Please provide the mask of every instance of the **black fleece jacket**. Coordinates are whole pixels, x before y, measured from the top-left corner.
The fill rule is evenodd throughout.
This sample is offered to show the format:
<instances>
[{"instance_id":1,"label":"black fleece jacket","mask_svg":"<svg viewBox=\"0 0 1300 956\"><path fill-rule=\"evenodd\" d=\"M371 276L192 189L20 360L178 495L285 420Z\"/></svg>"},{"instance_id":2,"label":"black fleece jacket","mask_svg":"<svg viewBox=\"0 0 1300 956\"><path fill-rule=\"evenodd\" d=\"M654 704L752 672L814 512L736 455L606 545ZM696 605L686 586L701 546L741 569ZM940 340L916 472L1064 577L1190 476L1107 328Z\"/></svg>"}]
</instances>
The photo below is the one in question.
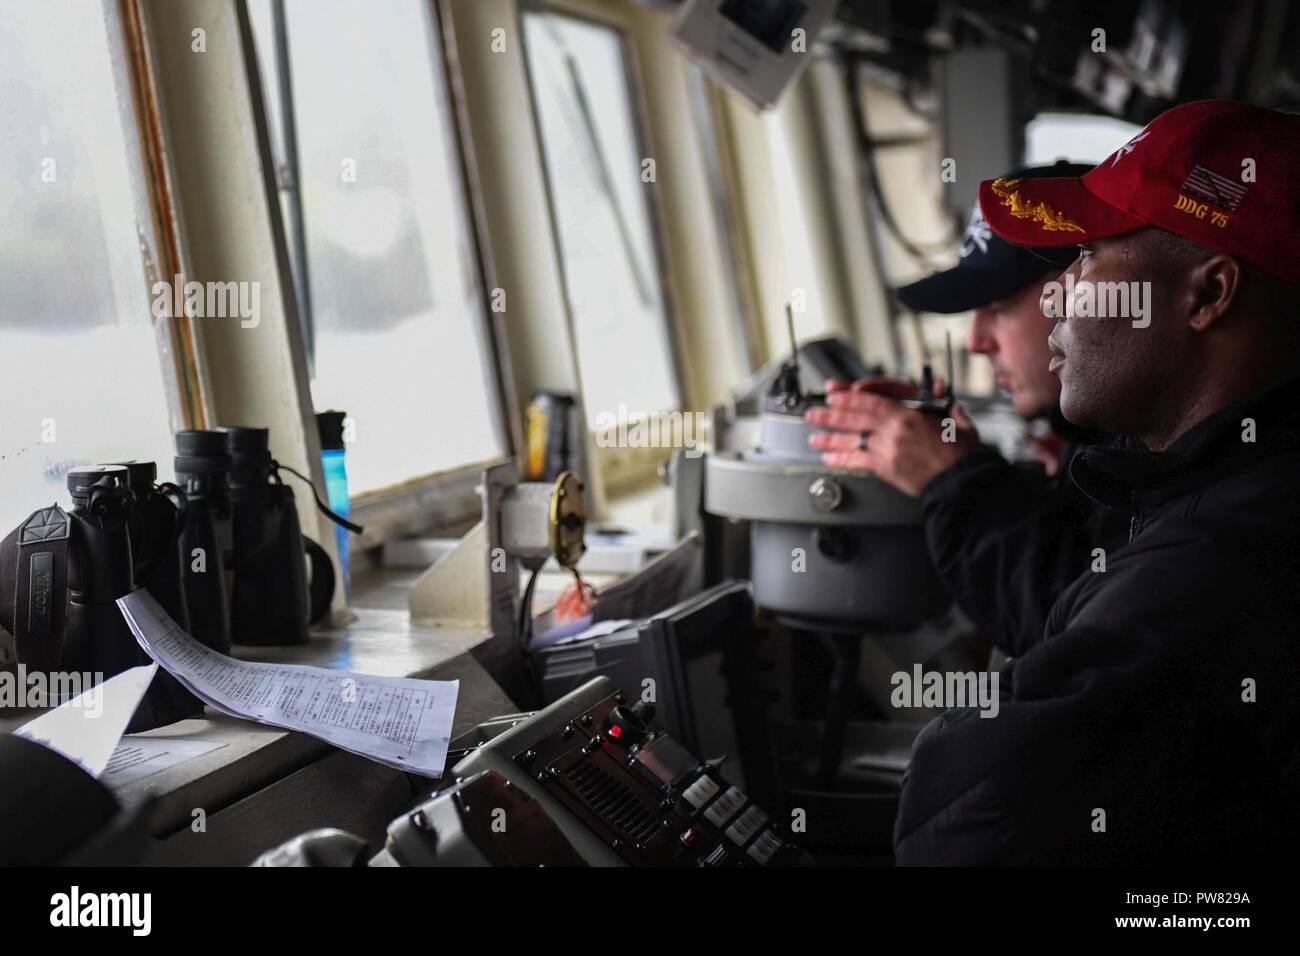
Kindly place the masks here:
<instances>
[{"instance_id":1,"label":"black fleece jacket","mask_svg":"<svg viewBox=\"0 0 1300 956\"><path fill-rule=\"evenodd\" d=\"M1109 439L1070 425L1056 410L1050 419L1054 431L1064 439L1058 475L1050 478L1039 468L1008 463L995 449L985 447L969 454L927 483L920 496L927 540L934 565L950 596L976 626L981 635L1014 658L1041 640L1050 608L1067 586L1094 563L1094 548L1102 547L1105 559L1127 539L1126 519L1085 496L1067 477L1069 462L1078 451Z\"/></svg>"},{"instance_id":2,"label":"black fleece jacket","mask_svg":"<svg viewBox=\"0 0 1300 956\"><path fill-rule=\"evenodd\" d=\"M1084 572L1053 604L1042 640L1002 671L1000 712L990 719L968 710L950 710L927 726L914 745L895 831L895 853L899 863L1167 863L1286 858L1300 848L1300 505L1300 381L1291 381L1211 415L1161 454L1136 447L1090 448L1074 458L1070 476L1091 498L1128 514L1132 538L1112 556L1104 573Z\"/></svg>"}]
</instances>

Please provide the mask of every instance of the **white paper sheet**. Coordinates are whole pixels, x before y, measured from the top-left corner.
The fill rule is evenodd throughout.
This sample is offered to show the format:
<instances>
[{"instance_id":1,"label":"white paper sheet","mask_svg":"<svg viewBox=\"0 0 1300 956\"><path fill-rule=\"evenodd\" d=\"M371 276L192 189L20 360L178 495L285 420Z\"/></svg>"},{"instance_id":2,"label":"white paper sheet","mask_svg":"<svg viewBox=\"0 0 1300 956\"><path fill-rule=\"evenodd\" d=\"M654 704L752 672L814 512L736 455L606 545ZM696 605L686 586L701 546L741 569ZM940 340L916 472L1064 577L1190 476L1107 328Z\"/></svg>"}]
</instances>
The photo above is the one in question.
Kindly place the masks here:
<instances>
[{"instance_id":1,"label":"white paper sheet","mask_svg":"<svg viewBox=\"0 0 1300 956\"><path fill-rule=\"evenodd\" d=\"M132 736L125 736L113 752L101 778L110 787L121 786L133 781L145 778L201 755L226 746L225 742L171 737Z\"/></svg>"},{"instance_id":2,"label":"white paper sheet","mask_svg":"<svg viewBox=\"0 0 1300 956\"><path fill-rule=\"evenodd\" d=\"M405 678L387 678L316 667L239 661L214 651L187 635L142 588L117 601L139 643L155 660L207 704L234 716L307 733L341 748L403 770L437 778L443 772L458 692L458 681L433 681Z\"/></svg>"},{"instance_id":3,"label":"white paper sheet","mask_svg":"<svg viewBox=\"0 0 1300 956\"><path fill-rule=\"evenodd\" d=\"M83 767L92 776L99 777L109 762L113 752L157 671L158 665L154 663L131 668L108 679L18 728L14 733L47 746Z\"/></svg>"},{"instance_id":4,"label":"white paper sheet","mask_svg":"<svg viewBox=\"0 0 1300 956\"><path fill-rule=\"evenodd\" d=\"M592 624L590 614L566 626L556 627L534 639L530 647L534 649L578 642L615 633L623 630L635 628L638 622L631 619L620 619L603 621Z\"/></svg>"}]
</instances>

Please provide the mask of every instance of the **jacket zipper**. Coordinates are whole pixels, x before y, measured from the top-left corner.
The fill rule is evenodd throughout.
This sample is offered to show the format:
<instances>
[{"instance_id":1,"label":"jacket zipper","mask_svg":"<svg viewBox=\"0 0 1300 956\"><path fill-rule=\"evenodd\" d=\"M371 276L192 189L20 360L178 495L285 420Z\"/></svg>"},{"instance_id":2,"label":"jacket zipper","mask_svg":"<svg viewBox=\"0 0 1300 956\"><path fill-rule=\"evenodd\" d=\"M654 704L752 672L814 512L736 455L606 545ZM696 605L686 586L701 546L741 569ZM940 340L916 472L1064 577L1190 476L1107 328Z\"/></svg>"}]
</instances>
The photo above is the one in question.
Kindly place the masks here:
<instances>
[{"instance_id":1,"label":"jacket zipper","mask_svg":"<svg viewBox=\"0 0 1300 956\"><path fill-rule=\"evenodd\" d=\"M1140 531L1142 526L1142 518L1140 508L1136 491L1130 491L1131 501L1131 510L1129 534L1129 542L1132 542Z\"/></svg>"}]
</instances>

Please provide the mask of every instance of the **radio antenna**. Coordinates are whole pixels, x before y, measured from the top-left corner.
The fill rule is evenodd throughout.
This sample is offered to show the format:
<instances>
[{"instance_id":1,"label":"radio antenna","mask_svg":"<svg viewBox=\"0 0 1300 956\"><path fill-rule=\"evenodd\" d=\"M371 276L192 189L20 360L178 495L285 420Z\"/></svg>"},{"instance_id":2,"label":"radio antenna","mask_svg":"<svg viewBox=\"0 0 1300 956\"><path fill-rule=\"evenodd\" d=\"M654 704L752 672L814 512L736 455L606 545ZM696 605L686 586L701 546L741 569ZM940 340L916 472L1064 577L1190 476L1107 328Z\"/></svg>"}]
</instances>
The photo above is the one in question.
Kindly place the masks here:
<instances>
[{"instance_id":1,"label":"radio antenna","mask_svg":"<svg viewBox=\"0 0 1300 956\"><path fill-rule=\"evenodd\" d=\"M952 347L952 342L951 329L945 331L946 359L946 397L947 405L951 406L954 401L954 361Z\"/></svg>"},{"instance_id":2,"label":"radio antenna","mask_svg":"<svg viewBox=\"0 0 1300 956\"><path fill-rule=\"evenodd\" d=\"M798 367L798 347L795 332L792 303L787 303L786 308L787 329L791 350L791 361Z\"/></svg>"},{"instance_id":3,"label":"radio antenna","mask_svg":"<svg viewBox=\"0 0 1300 956\"><path fill-rule=\"evenodd\" d=\"M786 319L787 329L790 345L790 358L784 365L781 377L785 380L787 392L794 400L795 404L802 399L801 376L799 366L798 347L795 332L793 306L789 301L786 306Z\"/></svg>"}]
</instances>

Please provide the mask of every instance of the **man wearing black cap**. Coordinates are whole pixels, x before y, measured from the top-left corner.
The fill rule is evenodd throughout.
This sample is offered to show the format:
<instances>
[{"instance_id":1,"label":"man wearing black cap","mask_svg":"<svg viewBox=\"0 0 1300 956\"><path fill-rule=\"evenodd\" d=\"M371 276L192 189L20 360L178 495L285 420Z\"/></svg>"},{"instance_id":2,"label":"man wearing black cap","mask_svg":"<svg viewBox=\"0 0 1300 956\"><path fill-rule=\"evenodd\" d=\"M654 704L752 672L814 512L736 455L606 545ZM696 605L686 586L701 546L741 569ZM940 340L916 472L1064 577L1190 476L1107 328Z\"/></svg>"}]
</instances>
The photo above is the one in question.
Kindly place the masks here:
<instances>
[{"instance_id":1,"label":"man wearing black cap","mask_svg":"<svg viewBox=\"0 0 1300 956\"><path fill-rule=\"evenodd\" d=\"M1039 443L1044 470L1009 464L995 449L981 444L973 427L958 409L947 437L942 420L889 400L889 382L828 383L828 406L808 412L809 422L842 431L819 433L813 441L831 467L867 468L904 491L920 497L931 555L949 593L985 637L1009 655L1018 655L1040 639L1052 601L1097 558L1093 551L1123 542L1123 524L1076 490L1063 475L1072 454L1097 437L1064 421L1058 409L1060 383L1048 370L1051 355L1047 339L1055 319L1045 316L1040 305L1043 289L1073 262L1075 250L1044 249L1031 252L992 233L977 204L966 228L958 266L897 289L899 300L916 311L946 314L974 311L967 349L991 359L997 384L1010 396L1015 412L1026 420L1050 419L1054 441ZM1092 167L1063 163L1012 172L1012 179L1082 175ZM859 448L861 433L869 433L869 451Z\"/></svg>"}]
</instances>

